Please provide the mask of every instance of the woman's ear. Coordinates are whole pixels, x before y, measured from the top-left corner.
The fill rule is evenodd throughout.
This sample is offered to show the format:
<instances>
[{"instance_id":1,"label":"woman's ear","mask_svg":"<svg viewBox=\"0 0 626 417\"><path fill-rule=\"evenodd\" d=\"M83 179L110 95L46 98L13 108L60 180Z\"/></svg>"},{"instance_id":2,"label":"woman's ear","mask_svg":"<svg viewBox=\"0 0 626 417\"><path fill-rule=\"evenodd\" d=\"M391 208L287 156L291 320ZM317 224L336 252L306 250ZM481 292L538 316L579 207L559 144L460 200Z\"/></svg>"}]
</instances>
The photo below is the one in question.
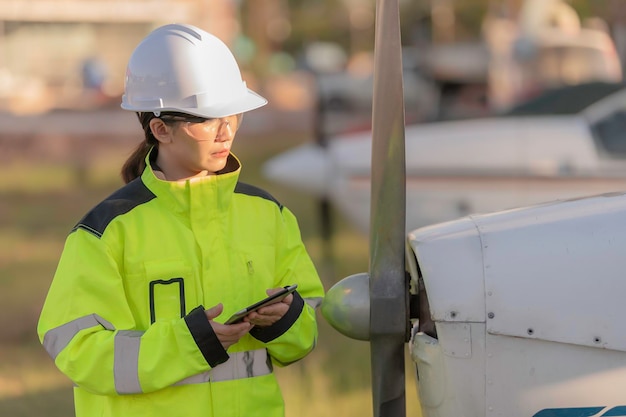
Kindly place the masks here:
<instances>
[{"instance_id":1,"label":"woman's ear","mask_svg":"<svg viewBox=\"0 0 626 417\"><path fill-rule=\"evenodd\" d=\"M160 143L167 143L171 142L171 134L172 130L170 126L166 125L161 119L157 118L152 118L149 123L150 128L153 135Z\"/></svg>"}]
</instances>

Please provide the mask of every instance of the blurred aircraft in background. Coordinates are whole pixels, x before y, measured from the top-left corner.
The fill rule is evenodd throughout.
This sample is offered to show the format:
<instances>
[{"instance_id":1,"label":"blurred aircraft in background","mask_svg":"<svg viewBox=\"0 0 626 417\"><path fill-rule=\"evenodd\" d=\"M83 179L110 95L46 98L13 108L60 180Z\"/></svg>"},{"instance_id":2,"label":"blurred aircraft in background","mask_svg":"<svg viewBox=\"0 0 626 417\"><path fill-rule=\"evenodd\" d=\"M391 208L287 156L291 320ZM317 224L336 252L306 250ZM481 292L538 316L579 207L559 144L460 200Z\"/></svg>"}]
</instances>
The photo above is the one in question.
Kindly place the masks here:
<instances>
[{"instance_id":1,"label":"blurred aircraft in background","mask_svg":"<svg viewBox=\"0 0 626 417\"><path fill-rule=\"evenodd\" d=\"M626 89L622 84L592 83L555 90L497 117L439 122L406 127L406 178L407 230L460 217L472 213L488 212L547 201L570 198L626 189ZM364 233L369 227L370 176L371 172L371 133L363 132L334 137L323 146L314 143L301 145L269 159L263 167L264 175L271 180L328 199L351 222Z\"/></svg>"}]
</instances>

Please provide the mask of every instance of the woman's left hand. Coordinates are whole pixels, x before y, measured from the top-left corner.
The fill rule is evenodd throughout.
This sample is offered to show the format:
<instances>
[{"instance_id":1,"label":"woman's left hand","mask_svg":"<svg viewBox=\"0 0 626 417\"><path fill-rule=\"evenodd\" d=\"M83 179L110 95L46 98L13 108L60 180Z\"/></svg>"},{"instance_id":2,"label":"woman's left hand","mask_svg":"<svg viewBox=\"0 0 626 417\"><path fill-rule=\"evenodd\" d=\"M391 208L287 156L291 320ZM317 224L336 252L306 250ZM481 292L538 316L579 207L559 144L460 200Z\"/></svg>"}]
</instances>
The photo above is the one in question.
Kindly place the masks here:
<instances>
[{"instance_id":1,"label":"woman's left hand","mask_svg":"<svg viewBox=\"0 0 626 417\"><path fill-rule=\"evenodd\" d=\"M258 310L247 315L244 319L244 321L260 327L266 327L272 325L283 317L289 309L290 306L293 299L293 294L290 294L279 302L263 307ZM280 288L269 289L265 292L270 295L278 291L282 290L282 287Z\"/></svg>"}]
</instances>

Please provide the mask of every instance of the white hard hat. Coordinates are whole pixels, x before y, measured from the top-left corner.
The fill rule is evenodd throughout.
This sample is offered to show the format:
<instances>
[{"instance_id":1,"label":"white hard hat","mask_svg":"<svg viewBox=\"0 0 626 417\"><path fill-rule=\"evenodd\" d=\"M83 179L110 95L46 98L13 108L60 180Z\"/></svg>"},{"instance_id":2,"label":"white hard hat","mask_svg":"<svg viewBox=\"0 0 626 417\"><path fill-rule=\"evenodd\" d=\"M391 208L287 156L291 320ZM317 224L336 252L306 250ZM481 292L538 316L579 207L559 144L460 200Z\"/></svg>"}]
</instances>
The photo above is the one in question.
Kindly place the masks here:
<instances>
[{"instance_id":1,"label":"white hard hat","mask_svg":"<svg viewBox=\"0 0 626 417\"><path fill-rule=\"evenodd\" d=\"M179 24L171 24L155 29L136 48L130 58L126 71L125 88L121 108L137 112L153 112L158 115L163 111L176 111L208 118L223 117L244 112L258 108L266 104L267 100L248 88L242 79L240 70L232 53L220 39L194 26Z\"/></svg>"}]
</instances>

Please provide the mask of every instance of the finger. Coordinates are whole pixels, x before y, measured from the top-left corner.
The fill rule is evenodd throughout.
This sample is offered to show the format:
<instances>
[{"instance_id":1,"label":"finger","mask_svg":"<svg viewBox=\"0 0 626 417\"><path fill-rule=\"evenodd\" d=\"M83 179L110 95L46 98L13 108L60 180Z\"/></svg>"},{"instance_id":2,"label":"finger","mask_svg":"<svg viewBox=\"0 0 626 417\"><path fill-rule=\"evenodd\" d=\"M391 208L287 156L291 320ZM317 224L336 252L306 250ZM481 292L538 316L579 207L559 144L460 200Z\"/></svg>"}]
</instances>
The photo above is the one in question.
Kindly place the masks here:
<instances>
[{"instance_id":1,"label":"finger","mask_svg":"<svg viewBox=\"0 0 626 417\"><path fill-rule=\"evenodd\" d=\"M271 305L266 306L256 311L259 315L270 316L277 316L281 317L288 311L289 305L283 302L279 302Z\"/></svg>"},{"instance_id":2,"label":"finger","mask_svg":"<svg viewBox=\"0 0 626 417\"><path fill-rule=\"evenodd\" d=\"M215 322L211 322L213 330L220 341L223 345L229 345L235 343L242 337L247 333L248 333L253 326L253 324L248 322L243 322L235 324L229 325L222 324Z\"/></svg>"},{"instance_id":3,"label":"finger","mask_svg":"<svg viewBox=\"0 0 626 417\"><path fill-rule=\"evenodd\" d=\"M268 296L280 291L281 291L285 288L283 287L279 287L275 288L267 289L266 292ZM293 299L293 294L289 293L291 294L288 295L283 299L280 301L290 305Z\"/></svg>"},{"instance_id":4,"label":"finger","mask_svg":"<svg viewBox=\"0 0 626 417\"><path fill-rule=\"evenodd\" d=\"M284 303L290 306L293 300L293 294L290 294L282 300L282 303Z\"/></svg>"},{"instance_id":5,"label":"finger","mask_svg":"<svg viewBox=\"0 0 626 417\"><path fill-rule=\"evenodd\" d=\"M233 324L223 324L215 322L212 322L212 326L215 332L225 335L235 335L244 334L250 330L250 325L247 321L243 321Z\"/></svg>"},{"instance_id":6,"label":"finger","mask_svg":"<svg viewBox=\"0 0 626 417\"><path fill-rule=\"evenodd\" d=\"M271 295L278 292L283 290L285 288L281 287L276 287L278 288L271 288L266 290L266 294L269 295Z\"/></svg>"},{"instance_id":7,"label":"finger","mask_svg":"<svg viewBox=\"0 0 626 417\"><path fill-rule=\"evenodd\" d=\"M265 327L271 326L273 324L277 321L278 321L278 318L273 318L269 316L260 316L262 317L250 319L250 324L251 322L254 326Z\"/></svg>"},{"instance_id":8,"label":"finger","mask_svg":"<svg viewBox=\"0 0 626 417\"><path fill-rule=\"evenodd\" d=\"M288 309L288 307L284 305L284 309L274 308L271 309L268 307L265 308L256 312L251 313L247 316L247 320L255 325L263 327L264 326L269 326L280 320L284 315Z\"/></svg>"},{"instance_id":9,"label":"finger","mask_svg":"<svg viewBox=\"0 0 626 417\"><path fill-rule=\"evenodd\" d=\"M223 307L222 303L220 303L215 306L205 310L205 314L207 318L209 321L214 319L219 316L222 312L223 311Z\"/></svg>"}]
</instances>

